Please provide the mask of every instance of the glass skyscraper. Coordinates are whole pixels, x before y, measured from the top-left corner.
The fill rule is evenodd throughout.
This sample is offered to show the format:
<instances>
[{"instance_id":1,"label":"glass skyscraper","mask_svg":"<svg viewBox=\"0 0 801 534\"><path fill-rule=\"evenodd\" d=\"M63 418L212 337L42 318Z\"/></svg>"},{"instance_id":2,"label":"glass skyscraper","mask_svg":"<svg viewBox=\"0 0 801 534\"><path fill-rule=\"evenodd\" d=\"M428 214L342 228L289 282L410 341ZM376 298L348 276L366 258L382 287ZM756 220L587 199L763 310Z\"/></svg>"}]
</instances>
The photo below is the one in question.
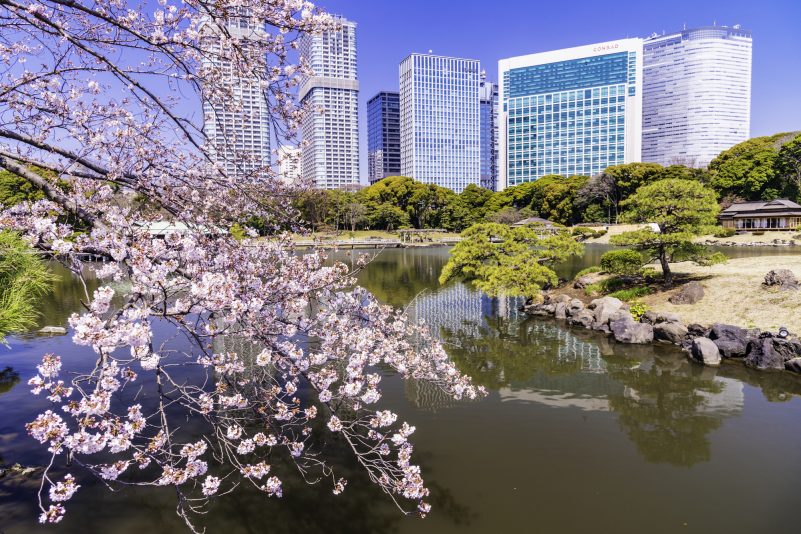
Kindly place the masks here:
<instances>
[{"instance_id":1,"label":"glass skyscraper","mask_svg":"<svg viewBox=\"0 0 801 534\"><path fill-rule=\"evenodd\" d=\"M232 52L217 33L218 29L214 25L202 24L200 28L204 48L207 52L203 58L204 67L219 69L225 82L232 88L231 101L219 99L214 101L204 100L203 106L204 120L204 129L208 138L212 159L230 176L247 177L268 169L271 162L270 139L270 114L267 99L262 90L261 83L266 77L266 71L261 78L257 73L242 73L237 71L231 58ZM248 41L258 41L265 30L264 26L255 24L246 16L233 16L226 25L226 30L233 41L239 41L239 45L247 49Z\"/></svg>"},{"instance_id":2,"label":"glass skyscraper","mask_svg":"<svg viewBox=\"0 0 801 534\"><path fill-rule=\"evenodd\" d=\"M643 161L659 163L663 165L678 163L693 166L705 166L722 151L749 138L752 54L752 33L736 26L731 28L723 27L706 27L682 31L660 36L656 35L644 40L643 112Z\"/></svg>"},{"instance_id":3,"label":"glass skyscraper","mask_svg":"<svg viewBox=\"0 0 801 534\"><path fill-rule=\"evenodd\" d=\"M480 147L481 162L480 169L480 183L481 187L495 191L498 187L498 88L497 84L482 79L480 86ZM482 78L486 76L482 73Z\"/></svg>"},{"instance_id":4,"label":"glass skyscraper","mask_svg":"<svg viewBox=\"0 0 801 534\"><path fill-rule=\"evenodd\" d=\"M615 41L499 60L500 100L500 172L501 188L535 180L548 174L573 175L590 175L598 173L611 165L641 161L642 91L642 39L625 39Z\"/></svg>"},{"instance_id":5,"label":"glass skyscraper","mask_svg":"<svg viewBox=\"0 0 801 534\"><path fill-rule=\"evenodd\" d=\"M400 109L399 92L381 91L369 100L367 104L368 140L368 178L371 184L388 176L400 175Z\"/></svg>"},{"instance_id":6,"label":"glass skyscraper","mask_svg":"<svg viewBox=\"0 0 801 534\"><path fill-rule=\"evenodd\" d=\"M315 184L317 188L333 189L344 188L360 182L359 165L358 84L357 77L356 48L356 24L343 18L337 18L338 28L320 33L304 33L301 37L299 49L301 56L309 62L315 75L302 80L299 97L304 105L309 105L311 110L302 120L301 131L303 142L301 168L302 178Z\"/></svg>"},{"instance_id":7,"label":"glass skyscraper","mask_svg":"<svg viewBox=\"0 0 801 534\"><path fill-rule=\"evenodd\" d=\"M478 60L447 57L414 53L403 60L399 67L401 149L401 174L424 183L434 184L460 192L469 184L480 184L480 109L479 100L480 66Z\"/></svg>"}]
</instances>

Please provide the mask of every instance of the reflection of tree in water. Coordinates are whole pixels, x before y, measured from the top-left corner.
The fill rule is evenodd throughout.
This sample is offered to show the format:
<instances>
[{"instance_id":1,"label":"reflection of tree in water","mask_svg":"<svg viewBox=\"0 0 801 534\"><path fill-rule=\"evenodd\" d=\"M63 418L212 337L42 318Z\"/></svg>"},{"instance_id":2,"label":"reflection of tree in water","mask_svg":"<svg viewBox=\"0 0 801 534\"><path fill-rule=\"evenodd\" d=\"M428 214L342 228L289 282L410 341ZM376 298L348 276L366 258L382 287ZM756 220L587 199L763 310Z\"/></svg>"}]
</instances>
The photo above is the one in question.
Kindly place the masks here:
<instances>
[{"instance_id":1,"label":"reflection of tree in water","mask_svg":"<svg viewBox=\"0 0 801 534\"><path fill-rule=\"evenodd\" d=\"M432 290L439 287L438 277L442 266L447 259L447 251L439 249L392 249L383 251L375 256L368 268L360 272L358 276L358 283L368 289L383 303L395 306L405 306L424 290ZM364 253L375 254L375 251L354 251L347 259L337 258L350 264L350 257L354 258Z\"/></svg>"},{"instance_id":2,"label":"reflection of tree in water","mask_svg":"<svg viewBox=\"0 0 801 534\"><path fill-rule=\"evenodd\" d=\"M15 385L19 383L20 379L19 374L10 367L6 367L2 370L0 370L0 395L9 392Z\"/></svg>"},{"instance_id":3,"label":"reflection of tree in water","mask_svg":"<svg viewBox=\"0 0 801 534\"><path fill-rule=\"evenodd\" d=\"M647 461L688 467L710 459L709 433L721 425L726 412L711 407L711 400L724 393L724 383L714 380L714 373L685 361L655 359L647 365L631 367L631 361L622 361L610 366L609 374L626 386L622 394L612 394L609 398L610 409L618 414L619 422Z\"/></svg>"}]
</instances>

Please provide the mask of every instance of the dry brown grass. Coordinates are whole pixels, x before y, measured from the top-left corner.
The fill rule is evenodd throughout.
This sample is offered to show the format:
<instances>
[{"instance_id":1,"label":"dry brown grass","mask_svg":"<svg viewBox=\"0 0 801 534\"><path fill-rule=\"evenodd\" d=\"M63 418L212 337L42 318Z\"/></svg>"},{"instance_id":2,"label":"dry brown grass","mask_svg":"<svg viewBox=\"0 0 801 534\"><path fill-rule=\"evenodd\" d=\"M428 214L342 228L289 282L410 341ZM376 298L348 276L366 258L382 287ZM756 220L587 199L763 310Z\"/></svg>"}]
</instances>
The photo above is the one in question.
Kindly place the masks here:
<instances>
[{"instance_id":1,"label":"dry brown grass","mask_svg":"<svg viewBox=\"0 0 801 534\"><path fill-rule=\"evenodd\" d=\"M686 275L699 281L705 289L705 296L695 305L673 305L667 300L677 289L647 296L641 300L654 310L678 313L685 324L696 323L708 325L718 322L775 331L781 326L785 326L793 332L801 332L801 291L780 291L773 289L766 289L761 286L765 274L772 269L785 268L791 270L801 279L801 254L731 259L727 263L708 267L701 267L688 262L672 264L671 268L678 274Z\"/></svg>"}]
</instances>

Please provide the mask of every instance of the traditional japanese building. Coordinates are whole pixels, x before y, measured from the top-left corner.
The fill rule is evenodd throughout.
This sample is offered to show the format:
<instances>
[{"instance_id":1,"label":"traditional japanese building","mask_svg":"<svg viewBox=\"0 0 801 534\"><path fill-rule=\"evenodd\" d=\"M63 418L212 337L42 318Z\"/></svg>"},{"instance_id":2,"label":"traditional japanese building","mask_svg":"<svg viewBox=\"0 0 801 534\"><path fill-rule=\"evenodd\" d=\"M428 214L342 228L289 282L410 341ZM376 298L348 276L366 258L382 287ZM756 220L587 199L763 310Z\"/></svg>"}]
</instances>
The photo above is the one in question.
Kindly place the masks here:
<instances>
[{"instance_id":1,"label":"traditional japanese building","mask_svg":"<svg viewBox=\"0 0 801 534\"><path fill-rule=\"evenodd\" d=\"M753 202L735 203L720 213L719 219L723 227L739 230L795 230L801 223L801 205L786 199L778 199L768 202L761 201Z\"/></svg>"}]
</instances>

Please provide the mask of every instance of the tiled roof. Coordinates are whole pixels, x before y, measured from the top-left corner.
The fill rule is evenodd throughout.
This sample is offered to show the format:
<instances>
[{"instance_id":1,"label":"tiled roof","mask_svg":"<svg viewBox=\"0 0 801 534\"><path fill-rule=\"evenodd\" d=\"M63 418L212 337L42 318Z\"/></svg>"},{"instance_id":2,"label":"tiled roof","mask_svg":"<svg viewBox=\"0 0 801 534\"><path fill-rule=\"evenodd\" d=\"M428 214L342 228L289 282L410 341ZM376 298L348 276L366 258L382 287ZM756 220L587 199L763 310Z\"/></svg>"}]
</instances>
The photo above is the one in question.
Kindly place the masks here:
<instances>
[{"instance_id":1,"label":"tiled roof","mask_svg":"<svg viewBox=\"0 0 801 534\"><path fill-rule=\"evenodd\" d=\"M772 201L766 202L762 201L737 203L732 205L721 212L721 216L726 217L742 217L748 214L759 215L774 215L778 216L793 215L801 215L801 205L787 199L777 199Z\"/></svg>"}]
</instances>

